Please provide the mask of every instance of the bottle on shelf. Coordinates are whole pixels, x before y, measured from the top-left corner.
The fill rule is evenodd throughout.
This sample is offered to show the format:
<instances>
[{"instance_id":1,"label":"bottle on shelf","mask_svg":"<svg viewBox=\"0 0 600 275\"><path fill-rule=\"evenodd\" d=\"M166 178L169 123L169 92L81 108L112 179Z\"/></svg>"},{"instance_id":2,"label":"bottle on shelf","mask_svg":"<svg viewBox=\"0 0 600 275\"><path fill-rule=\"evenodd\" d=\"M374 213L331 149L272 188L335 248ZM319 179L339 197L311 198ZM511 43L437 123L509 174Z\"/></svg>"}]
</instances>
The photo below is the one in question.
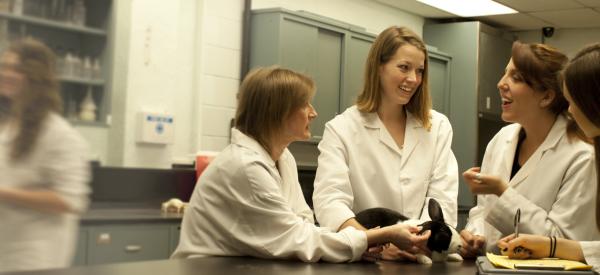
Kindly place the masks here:
<instances>
[{"instance_id":1,"label":"bottle on shelf","mask_svg":"<svg viewBox=\"0 0 600 275\"><path fill-rule=\"evenodd\" d=\"M22 15L23 13L24 0L13 0L12 5L12 13L16 15Z\"/></svg>"},{"instance_id":2,"label":"bottle on shelf","mask_svg":"<svg viewBox=\"0 0 600 275\"><path fill-rule=\"evenodd\" d=\"M81 58L80 59L79 55L75 54L76 55L73 55L72 63L73 65L72 77L77 78L81 78L82 76L83 66Z\"/></svg>"},{"instance_id":3,"label":"bottle on shelf","mask_svg":"<svg viewBox=\"0 0 600 275\"><path fill-rule=\"evenodd\" d=\"M71 18L71 22L76 25L83 26L85 25L86 17L86 10L85 5L83 0L75 0L74 5L73 3Z\"/></svg>"},{"instance_id":4,"label":"bottle on shelf","mask_svg":"<svg viewBox=\"0 0 600 275\"><path fill-rule=\"evenodd\" d=\"M11 0L0 0L0 11L3 12L10 12L11 10L10 11Z\"/></svg>"},{"instance_id":5,"label":"bottle on shelf","mask_svg":"<svg viewBox=\"0 0 600 275\"><path fill-rule=\"evenodd\" d=\"M96 110L97 108L94 102L92 95L92 87L88 86L87 94L86 95L80 106L80 108L79 119L83 121L95 121L96 119Z\"/></svg>"},{"instance_id":6,"label":"bottle on shelf","mask_svg":"<svg viewBox=\"0 0 600 275\"><path fill-rule=\"evenodd\" d=\"M97 58L95 58L93 63L92 70L92 78L96 80L101 80L102 78L102 71L99 59Z\"/></svg>"},{"instance_id":7,"label":"bottle on shelf","mask_svg":"<svg viewBox=\"0 0 600 275\"><path fill-rule=\"evenodd\" d=\"M82 72L82 78L87 79L92 79L92 64L91 59L89 56L85 56L83 59Z\"/></svg>"},{"instance_id":8,"label":"bottle on shelf","mask_svg":"<svg viewBox=\"0 0 600 275\"><path fill-rule=\"evenodd\" d=\"M68 51L66 54L63 65L63 75L70 78L74 77L74 57L72 53Z\"/></svg>"}]
</instances>

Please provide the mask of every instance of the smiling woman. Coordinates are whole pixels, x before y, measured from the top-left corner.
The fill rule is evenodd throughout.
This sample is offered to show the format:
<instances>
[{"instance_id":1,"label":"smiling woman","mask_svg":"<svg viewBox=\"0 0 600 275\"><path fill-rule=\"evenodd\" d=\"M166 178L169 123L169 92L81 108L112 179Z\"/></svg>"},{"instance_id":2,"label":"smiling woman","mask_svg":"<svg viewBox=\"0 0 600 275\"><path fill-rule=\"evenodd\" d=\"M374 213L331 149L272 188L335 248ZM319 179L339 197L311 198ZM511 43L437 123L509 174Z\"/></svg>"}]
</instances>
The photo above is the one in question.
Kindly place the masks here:
<instances>
[{"instance_id":1,"label":"smiling woman","mask_svg":"<svg viewBox=\"0 0 600 275\"><path fill-rule=\"evenodd\" d=\"M521 212L521 232L579 240L597 240L600 234L595 227L594 215L595 177L593 148L567 112L568 103L562 93L559 78L567 57L556 49L543 44L525 44L517 41L513 45L511 58L497 85L500 95L503 99L502 120L514 123L501 129L488 144L481 168L475 167L465 171L463 175L472 192L478 194L477 205L469 212L469 222L463 233L463 256L472 257L482 253L485 247L489 250L497 252L496 242L500 237L513 233L513 218L519 208Z\"/></svg>"},{"instance_id":2,"label":"smiling woman","mask_svg":"<svg viewBox=\"0 0 600 275\"><path fill-rule=\"evenodd\" d=\"M458 171L456 159L450 148L452 141L452 129L446 116L431 109L431 101L428 84L428 54L424 43L414 32L405 27L392 26L380 33L371 47L366 62L363 87L356 104L327 123L319 148L320 152L313 196L316 216L320 224L334 230L343 230L348 227L365 228L354 219L354 213L373 207L385 207L396 211L412 219L428 220L428 198L434 198L439 203L448 224L455 226L457 222ZM384 253L384 259L417 259L414 255L390 246Z\"/></svg>"}]
</instances>

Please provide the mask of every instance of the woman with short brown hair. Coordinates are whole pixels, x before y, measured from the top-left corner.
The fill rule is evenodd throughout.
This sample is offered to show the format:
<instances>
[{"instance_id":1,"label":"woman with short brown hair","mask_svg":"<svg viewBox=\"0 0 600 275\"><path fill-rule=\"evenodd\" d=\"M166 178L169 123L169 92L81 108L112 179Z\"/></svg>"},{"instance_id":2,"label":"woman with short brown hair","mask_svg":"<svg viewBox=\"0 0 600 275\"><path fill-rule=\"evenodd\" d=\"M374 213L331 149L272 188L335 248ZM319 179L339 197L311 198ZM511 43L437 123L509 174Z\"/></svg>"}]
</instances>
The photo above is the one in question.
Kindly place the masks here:
<instances>
[{"instance_id":1,"label":"woman with short brown hair","mask_svg":"<svg viewBox=\"0 0 600 275\"><path fill-rule=\"evenodd\" d=\"M238 256L245 255L273 259L297 259L309 262L321 260L335 262L359 260L369 247L390 242L406 249L416 249L415 246L424 247L429 235L416 236L418 229L401 224L365 232L349 228L338 233L315 226L312 212L305 201L298 180L296 161L286 147L292 142L310 138L309 124L317 115L310 102L315 92L314 81L305 75L284 68L271 67L255 69L246 76L241 85L231 144L214 159L200 177L183 218L180 242L172 258L184 258L202 256ZM364 255L371 259L377 255L377 249Z\"/></svg>"}]
</instances>

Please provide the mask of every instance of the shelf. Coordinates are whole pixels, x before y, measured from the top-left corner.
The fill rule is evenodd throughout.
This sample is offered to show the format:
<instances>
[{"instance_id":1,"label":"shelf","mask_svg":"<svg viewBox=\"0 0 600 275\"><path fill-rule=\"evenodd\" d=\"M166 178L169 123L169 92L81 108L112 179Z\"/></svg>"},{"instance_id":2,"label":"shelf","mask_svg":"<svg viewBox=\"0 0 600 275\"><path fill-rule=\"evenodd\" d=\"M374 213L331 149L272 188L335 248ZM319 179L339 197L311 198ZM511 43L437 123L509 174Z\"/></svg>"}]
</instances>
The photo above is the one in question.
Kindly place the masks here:
<instances>
[{"instance_id":1,"label":"shelf","mask_svg":"<svg viewBox=\"0 0 600 275\"><path fill-rule=\"evenodd\" d=\"M69 123L70 123L75 126L84 126L103 127L108 127L109 125L107 123L99 121L84 121L76 119L68 119Z\"/></svg>"},{"instance_id":2,"label":"shelf","mask_svg":"<svg viewBox=\"0 0 600 275\"><path fill-rule=\"evenodd\" d=\"M90 34L100 36L106 36L107 32L101 29L75 25L58 21L51 20L32 16L22 15L17 15L6 12L0 12L0 18L5 18L11 20L37 25L70 31L83 33L86 34Z\"/></svg>"},{"instance_id":3,"label":"shelf","mask_svg":"<svg viewBox=\"0 0 600 275\"><path fill-rule=\"evenodd\" d=\"M62 82L73 83L78 84L89 85L98 86L102 86L105 84L103 79L87 79L81 78L69 77L59 76L58 79Z\"/></svg>"}]
</instances>

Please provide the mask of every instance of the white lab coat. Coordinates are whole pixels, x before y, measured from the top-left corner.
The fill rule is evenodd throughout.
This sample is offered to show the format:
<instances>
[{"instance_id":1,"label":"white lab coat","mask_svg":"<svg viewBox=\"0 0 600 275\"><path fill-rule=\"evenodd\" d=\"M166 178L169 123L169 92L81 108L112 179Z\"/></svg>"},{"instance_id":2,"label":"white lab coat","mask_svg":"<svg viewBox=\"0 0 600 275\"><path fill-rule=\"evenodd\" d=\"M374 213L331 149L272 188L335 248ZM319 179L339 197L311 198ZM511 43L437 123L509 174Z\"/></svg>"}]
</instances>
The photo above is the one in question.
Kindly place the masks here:
<instances>
[{"instance_id":1,"label":"white lab coat","mask_svg":"<svg viewBox=\"0 0 600 275\"><path fill-rule=\"evenodd\" d=\"M326 124L323 138L318 147L320 152L313 196L313 202L317 219L321 225L336 231L347 220L355 216L358 211L374 207L386 207L397 211L412 219L429 220L426 201L430 198L434 198L441 204L446 222L456 227L457 218L458 170L456 160L451 150L452 132L450 123L444 115L431 110L431 131L426 130L412 114L407 113L407 122L403 149L399 148L376 113L362 113L354 105Z\"/></svg>"},{"instance_id":2,"label":"white lab coat","mask_svg":"<svg viewBox=\"0 0 600 275\"><path fill-rule=\"evenodd\" d=\"M367 247L366 233L355 229L347 230L338 233L315 226L312 212L305 201L298 180L296 163L290 152L286 149L276 164L258 142L236 129L232 129L232 143L214 159L200 177L182 221L181 241L171 258L185 258L201 256L235 256L248 255L262 258L297 259L309 262L321 260L336 262L359 260Z\"/></svg>"},{"instance_id":3,"label":"white lab coat","mask_svg":"<svg viewBox=\"0 0 600 275\"><path fill-rule=\"evenodd\" d=\"M31 189L51 190L57 192L75 211L84 212L88 204L90 171L87 156L88 149L86 143L81 137L63 118L56 114L50 114L43 126L35 146L28 156L20 162L13 162L9 156L16 131L8 126L0 127L0 186L4 186ZM70 265L75 251L79 222L79 215L73 213L57 214L44 213L22 206L0 201L0 271L11 271L66 267Z\"/></svg>"},{"instance_id":4,"label":"white lab coat","mask_svg":"<svg viewBox=\"0 0 600 275\"><path fill-rule=\"evenodd\" d=\"M589 265L593 266L593 270L597 273L600 273L600 241L581 241L580 244L584 257L584 258L588 265Z\"/></svg>"},{"instance_id":5,"label":"white lab coat","mask_svg":"<svg viewBox=\"0 0 600 275\"><path fill-rule=\"evenodd\" d=\"M481 173L498 176L509 184L509 188L499 197L495 195L478 195L478 205L470 210L468 223L465 229L486 237L488 250L497 252L496 242L500 238L514 232L514 218L517 208L521 209L520 232L533 234L555 236L570 239L587 241L600 239L600 234L597 229L595 217L596 179L593 146L575 138L569 140L566 133L567 119L560 114L544 141L509 182L519 134L522 128L519 124L513 124L503 127L488 144L481 167Z\"/></svg>"}]
</instances>

